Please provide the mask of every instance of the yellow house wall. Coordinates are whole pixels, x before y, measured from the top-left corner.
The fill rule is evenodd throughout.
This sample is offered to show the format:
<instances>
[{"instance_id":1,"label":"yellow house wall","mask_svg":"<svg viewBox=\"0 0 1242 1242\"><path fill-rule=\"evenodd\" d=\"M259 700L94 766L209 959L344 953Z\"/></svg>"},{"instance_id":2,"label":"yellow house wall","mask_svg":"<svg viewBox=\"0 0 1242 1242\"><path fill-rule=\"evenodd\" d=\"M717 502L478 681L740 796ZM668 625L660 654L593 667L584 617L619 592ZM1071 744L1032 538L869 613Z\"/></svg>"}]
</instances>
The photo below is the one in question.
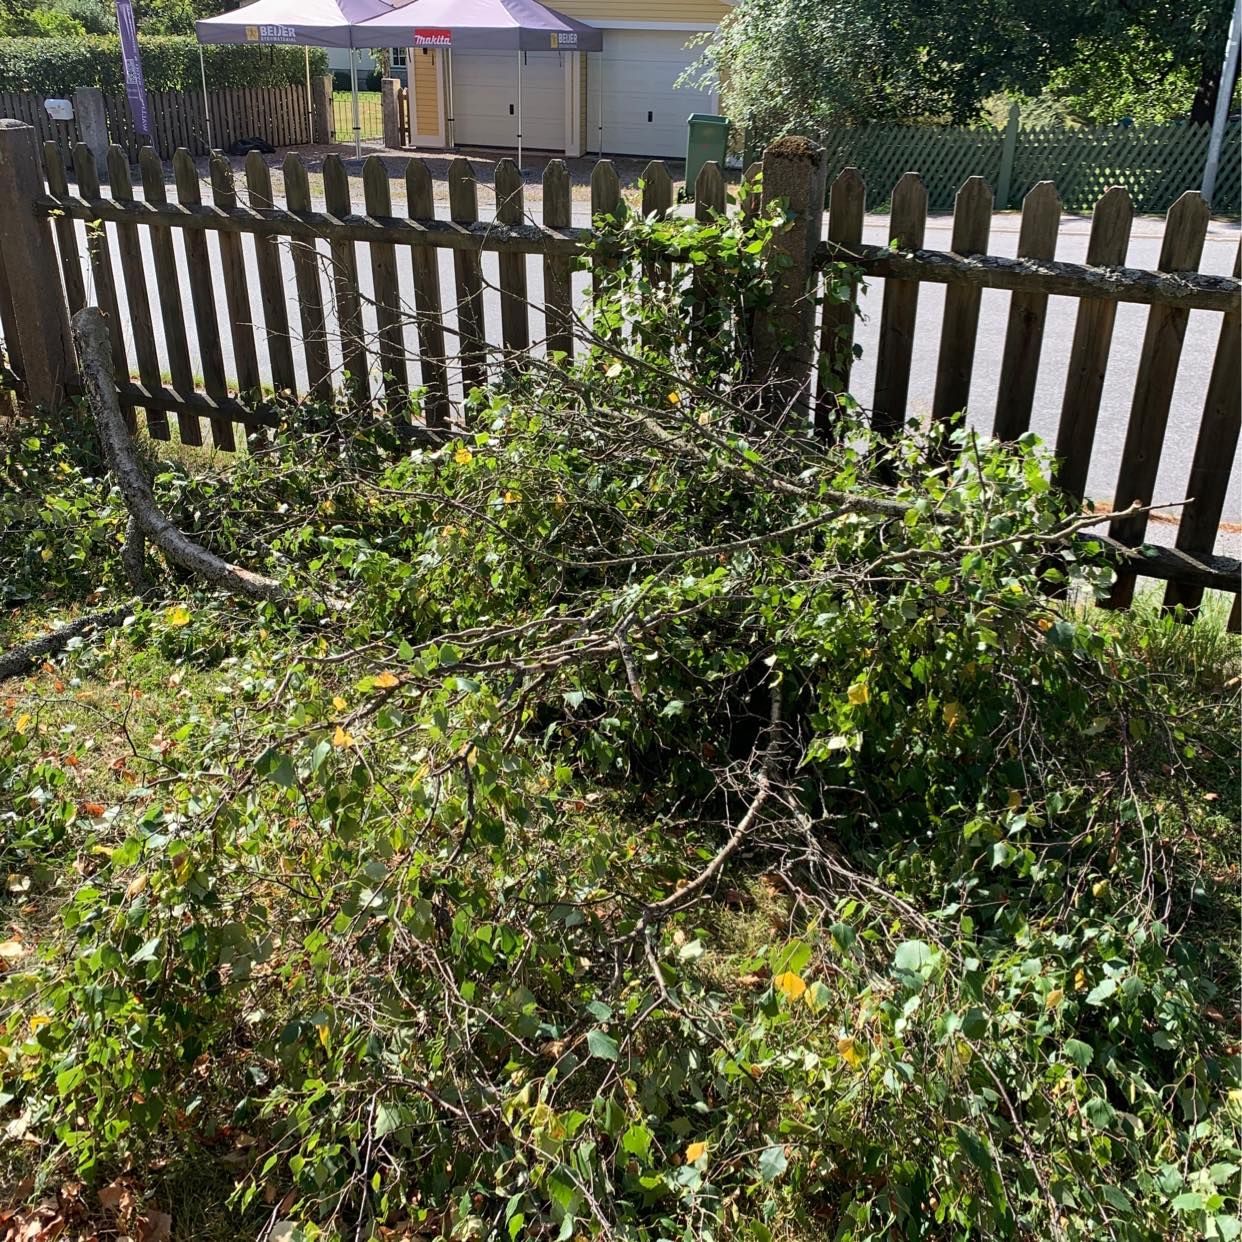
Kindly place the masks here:
<instances>
[{"instance_id":1,"label":"yellow house wall","mask_svg":"<svg viewBox=\"0 0 1242 1242\"><path fill-rule=\"evenodd\" d=\"M721 0L560 0L553 6L569 16L605 26L611 21L648 23L654 26L669 23L700 23L704 25L716 25L731 8Z\"/></svg>"},{"instance_id":2,"label":"yellow house wall","mask_svg":"<svg viewBox=\"0 0 1242 1242\"><path fill-rule=\"evenodd\" d=\"M415 133L423 137L439 133L440 125L437 84L439 51L412 48L411 53L414 69L413 91L415 108L411 123Z\"/></svg>"}]
</instances>

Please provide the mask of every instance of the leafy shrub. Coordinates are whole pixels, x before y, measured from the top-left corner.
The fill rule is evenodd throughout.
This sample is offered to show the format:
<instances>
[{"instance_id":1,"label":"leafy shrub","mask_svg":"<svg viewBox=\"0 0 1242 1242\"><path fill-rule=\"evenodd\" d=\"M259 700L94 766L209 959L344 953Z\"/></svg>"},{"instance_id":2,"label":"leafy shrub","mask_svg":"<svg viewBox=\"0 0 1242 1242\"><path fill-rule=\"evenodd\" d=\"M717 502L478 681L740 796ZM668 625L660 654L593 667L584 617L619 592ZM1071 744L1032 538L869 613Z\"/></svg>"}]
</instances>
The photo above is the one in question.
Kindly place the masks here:
<instances>
[{"instance_id":1,"label":"leafy shrub","mask_svg":"<svg viewBox=\"0 0 1242 1242\"><path fill-rule=\"evenodd\" d=\"M831 446L765 424L733 336L768 294L773 218L756 224L624 221L610 232L598 336L576 361L533 362L501 391L475 394L470 433L443 446L411 447L392 422L309 409L223 474L162 465L154 481L163 508L222 553L350 602L347 613L234 608L160 578L171 602L140 609L130 632L93 657L108 676L142 658L210 677L210 692L172 708L159 742L129 747L142 774L104 804L65 792L92 745L55 713L16 703L0 728L0 798L13 809L2 862L19 879L63 859L63 876L34 895L59 920L58 934L8 950L0 1060L7 1132L96 1180L128 1167L157 1176L150 1151L237 1152L252 1163L238 1206L286 1196L310 1236L361 1237L373 1227L460 1238L1121 1238L1236 1237L1239 1087L1229 1033L1212 1017L1214 959L1199 932L1208 893L1178 810L1238 693L1204 681L1204 710L1177 710L1178 680L1093 614L1048 599L1047 549L1067 520L1037 445L980 443L961 429L876 443L847 409ZM653 265L674 246L700 257L670 284L653 279ZM1087 590L1107 572L1067 561Z\"/></svg>"},{"instance_id":2,"label":"leafy shrub","mask_svg":"<svg viewBox=\"0 0 1242 1242\"><path fill-rule=\"evenodd\" d=\"M85 36L58 38L0 38L0 90L37 92L46 95L68 95L78 86L94 86L115 94L124 93L124 76L117 36ZM237 45L202 46L209 88L273 86L305 82L304 50L290 47L253 48ZM200 46L192 36L140 36L144 74L148 90L201 90L199 59ZM311 49L311 72L320 75L327 72L326 54L320 49Z\"/></svg>"}]
</instances>

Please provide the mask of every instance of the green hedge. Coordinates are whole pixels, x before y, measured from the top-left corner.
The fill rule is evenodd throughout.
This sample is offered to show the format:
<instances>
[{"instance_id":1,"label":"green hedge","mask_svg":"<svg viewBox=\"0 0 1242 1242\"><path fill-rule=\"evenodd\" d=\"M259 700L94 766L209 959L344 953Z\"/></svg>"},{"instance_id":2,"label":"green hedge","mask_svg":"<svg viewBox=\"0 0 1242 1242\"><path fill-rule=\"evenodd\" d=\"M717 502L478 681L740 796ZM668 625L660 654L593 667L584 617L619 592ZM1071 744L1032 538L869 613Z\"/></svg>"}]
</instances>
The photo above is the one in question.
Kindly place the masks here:
<instances>
[{"instance_id":1,"label":"green hedge","mask_svg":"<svg viewBox=\"0 0 1242 1242\"><path fill-rule=\"evenodd\" d=\"M73 38L0 38L0 90L37 92L46 95L66 95L79 86L98 86L110 93L124 93L124 78L118 37L114 36L88 36ZM301 47L225 45L203 46L209 88L271 86L305 81L304 51ZM148 36L139 38L147 90L192 90L200 88L199 45L192 36ZM326 54L320 49L311 49L311 74L328 73Z\"/></svg>"}]
</instances>

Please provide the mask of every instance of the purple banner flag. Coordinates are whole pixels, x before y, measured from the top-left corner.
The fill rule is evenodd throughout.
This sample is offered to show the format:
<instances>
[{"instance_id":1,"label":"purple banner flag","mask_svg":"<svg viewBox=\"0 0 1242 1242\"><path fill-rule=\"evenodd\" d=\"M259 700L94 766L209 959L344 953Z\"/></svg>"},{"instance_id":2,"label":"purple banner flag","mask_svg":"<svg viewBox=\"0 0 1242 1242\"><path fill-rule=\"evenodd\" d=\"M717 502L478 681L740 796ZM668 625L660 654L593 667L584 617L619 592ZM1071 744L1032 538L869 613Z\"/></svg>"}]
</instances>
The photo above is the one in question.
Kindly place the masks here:
<instances>
[{"instance_id":1,"label":"purple banner flag","mask_svg":"<svg viewBox=\"0 0 1242 1242\"><path fill-rule=\"evenodd\" d=\"M150 136L151 129L145 84L141 63L132 0L116 0L117 19L126 81L126 93L135 130L139 134Z\"/></svg>"}]
</instances>

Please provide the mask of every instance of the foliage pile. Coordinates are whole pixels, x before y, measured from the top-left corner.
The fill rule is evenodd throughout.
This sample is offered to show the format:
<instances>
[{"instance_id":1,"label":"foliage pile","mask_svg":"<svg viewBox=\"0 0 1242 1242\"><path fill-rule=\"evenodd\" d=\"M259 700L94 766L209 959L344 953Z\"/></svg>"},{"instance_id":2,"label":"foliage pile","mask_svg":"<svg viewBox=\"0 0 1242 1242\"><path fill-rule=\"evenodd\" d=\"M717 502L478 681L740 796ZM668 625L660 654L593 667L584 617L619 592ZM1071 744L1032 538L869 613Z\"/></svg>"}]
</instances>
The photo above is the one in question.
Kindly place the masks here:
<instances>
[{"instance_id":1,"label":"foliage pile","mask_svg":"<svg viewBox=\"0 0 1242 1242\"><path fill-rule=\"evenodd\" d=\"M596 336L577 362L537 364L473 403L470 434L440 446L418 445L392 423L308 408L226 470L154 464L160 505L195 538L314 597L347 598L344 614L223 604L168 572L129 626L13 688L0 729L0 803L14 934L3 945L0 1101L10 1137L26 1139L44 1185L71 1169L91 1182L125 1175L152 1193L188 1161L243 1173L234 1206L257 1221L296 1218L307 1235L538 1238L1237 1237L1238 1075L1213 997L1236 932L1212 927L1222 902L1195 851L1206 833L1195 784L1237 797L1225 712L1238 697L1211 663L1187 705L1185 663L1045 592L1067 522L1036 447L912 433L882 446L845 409L834 445L764 425L747 390L735 332L765 301L767 225L628 222L619 234L630 257L682 250L695 267L663 286L655 263L620 264L607 279ZM87 446L53 427L10 443L0 515L0 577L43 602L124 591L117 553L127 516ZM1062 559L1088 585L1105 571Z\"/></svg>"},{"instance_id":2,"label":"foliage pile","mask_svg":"<svg viewBox=\"0 0 1242 1242\"><path fill-rule=\"evenodd\" d=\"M203 53L209 88L275 86L305 82L305 53L301 48L273 46L261 48L238 45L200 45L193 36L139 36L144 75L148 90L201 90L199 52ZM0 38L0 91L33 91L48 95L69 95L75 87L94 86L114 95L124 93L124 72L117 35L89 35L54 38L26 37ZM311 74L327 73L326 54L320 49L311 49Z\"/></svg>"}]
</instances>

